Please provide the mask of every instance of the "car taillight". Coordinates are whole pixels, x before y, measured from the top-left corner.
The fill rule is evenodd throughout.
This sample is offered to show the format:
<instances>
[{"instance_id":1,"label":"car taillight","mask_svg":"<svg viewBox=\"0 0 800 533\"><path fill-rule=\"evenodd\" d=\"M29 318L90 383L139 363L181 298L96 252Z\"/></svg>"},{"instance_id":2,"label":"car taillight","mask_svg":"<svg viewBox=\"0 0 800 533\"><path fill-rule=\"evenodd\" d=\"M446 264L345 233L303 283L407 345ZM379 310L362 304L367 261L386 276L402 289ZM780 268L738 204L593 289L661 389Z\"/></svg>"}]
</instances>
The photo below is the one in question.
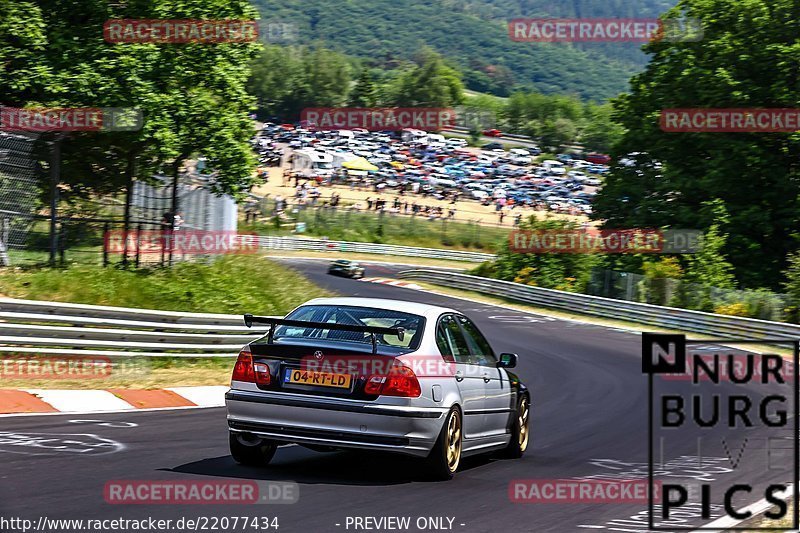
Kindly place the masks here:
<instances>
[{"instance_id":1,"label":"car taillight","mask_svg":"<svg viewBox=\"0 0 800 533\"><path fill-rule=\"evenodd\" d=\"M411 368L400 364L394 364L387 375L373 375L369 377L364 390L365 394L376 395L406 397L419 397L421 394L421 388L417 377Z\"/></svg>"},{"instance_id":2,"label":"car taillight","mask_svg":"<svg viewBox=\"0 0 800 533\"><path fill-rule=\"evenodd\" d=\"M384 376L376 375L372 375L368 379L364 389L365 394L374 395L379 395L384 382L386 378Z\"/></svg>"},{"instance_id":3,"label":"car taillight","mask_svg":"<svg viewBox=\"0 0 800 533\"><path fill-rule=\"evenodd\" d=\"M254 383L256 382L256 378L253 365L252 355L248 348L244 348L240 352L234 367L232 377L232 381L238 381Z\"/></svg>"},{"instance_id":4,"label":"car taillight","mask_svg":"<svg viewBox=\"0 0 800 533\"><path fill-rule=\"evenodd\" d=\"M253 367L255 375L255 382L259 385L265 386L270 384L271 380L270 369L268 365L264 363L254 363Z\"/></svg>"}]
</instances>

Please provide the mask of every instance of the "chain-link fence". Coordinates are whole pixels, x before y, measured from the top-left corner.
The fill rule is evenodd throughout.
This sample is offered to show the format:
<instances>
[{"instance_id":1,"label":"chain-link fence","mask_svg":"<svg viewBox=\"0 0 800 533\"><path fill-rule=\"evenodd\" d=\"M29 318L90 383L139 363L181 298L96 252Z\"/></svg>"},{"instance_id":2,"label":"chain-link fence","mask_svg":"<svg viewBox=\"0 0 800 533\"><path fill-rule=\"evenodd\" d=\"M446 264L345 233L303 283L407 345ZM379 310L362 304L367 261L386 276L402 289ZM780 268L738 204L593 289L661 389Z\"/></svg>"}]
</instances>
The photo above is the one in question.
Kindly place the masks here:
<instances>
[{"instance_id":1,"label":"chain-link fence","mask_svg":"<svg viewBox=\"0 0 800 533\"><path fill-rule=\"evenodd\" d=\"M683 281L678 279L652 278L637 274L596 268L586 289L588 294L630 301L642 302L657 305L675 307L776 321L785 321L789 319L787 313L788 303L785 296L765 290L744 290L724 289Z\"/></svg>"},{"instance_id":2,"label":"chain-link fence","mask_svg":"<svg viewBox=\"0 0 800 533\"><path fill-rule=\"evenodd\" d=\"M38 135L23 135L0 132L0 266L9 265L11 251L24 248L30 232L36 225L35 211L39 205L41 193L38 180L40 173L36 152L40 148Z\"/></svg>"},{"instance_id":3,"label":"chain-link fence","mask_svg":"<svg viewBox=\"0 0 800 533\"><path fill-rule=\"evenodd\" d=\"M421 213L409 214L387 210L367 211L344 207L326 205L301 204L287 205L285 200L277 200L273 198L253 198L245 208L247 228L260 234L275 235L306 234L310 236L325 237L335 240L404 244L418 246L494 250L500 241L508 238L508 230L484 225L476 221L458 221L444 217Z\"/></svg>"},{"instance_id":4,"label":"chain-link fence","mask_svg":"<svg viewBox=\"0 0 800 533\"><path fill-rule=\"evenodd\" d=\"M126 225L125 218L127 195L124 191L107 195L79 195L66 188L59 191L49 172L53 163L52 140L46 142L42 136L0 132L0 266L22 266L63 263L90 263L106 265L119 262L136 264L147 263L170 264L175 260L197 257L203 254L176 255L171 252L174 245L173 233L181 229L220 232L236 232L238 207L232 197L213 194L208 188L214 174L185 173L180 176L174 201L172 178L157 175L149 183L135 182L130 195L130 215ZM54 197L58 199L54 206L50 199ZM144 239L150 246L140 246Z\"/></svg>"},{"instance_id":5,"label":"chain-link fence","mask_svg":"<svg viewBox=\"0 0 800 533\"><path fill-rule=\"evenodd\" d=\"M210 177L198 174L184 174L178 184L177 214L180 218L179 226L197 230L235 231L237 227L237 205L230 196L212 194L208 189ZM165 221L165 214L167 219L172 215L172 178L157 176L153 184L135 182L132 193L131 210L133 218L154 223Z\"/></svg>"}]
</instances>

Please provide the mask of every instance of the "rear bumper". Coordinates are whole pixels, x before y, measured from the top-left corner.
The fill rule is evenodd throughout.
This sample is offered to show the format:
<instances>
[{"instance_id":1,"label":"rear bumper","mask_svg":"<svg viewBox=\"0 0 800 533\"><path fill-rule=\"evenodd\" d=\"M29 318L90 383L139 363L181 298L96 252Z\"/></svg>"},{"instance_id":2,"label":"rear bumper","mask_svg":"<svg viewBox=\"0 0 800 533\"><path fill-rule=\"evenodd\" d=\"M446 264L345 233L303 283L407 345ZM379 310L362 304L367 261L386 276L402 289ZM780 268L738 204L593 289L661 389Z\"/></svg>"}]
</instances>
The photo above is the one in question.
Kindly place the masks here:
<instances>
[{"instance_id":1,"label":"rear bumper","mask_svg":"<svg viewBox=\"0 0 800 533\"><path fill-rule=\"evenodd\" d=\"M380 404L376 403L282 393L262 393L237 390L231 390L226 395L226 404L228 411L228 423L230 431L251 433L268 439L304 444L398 452L418 456L427 456L439 435L446 412L445 408L421 408L409 406Z\"/></svg>"}]
</instances>

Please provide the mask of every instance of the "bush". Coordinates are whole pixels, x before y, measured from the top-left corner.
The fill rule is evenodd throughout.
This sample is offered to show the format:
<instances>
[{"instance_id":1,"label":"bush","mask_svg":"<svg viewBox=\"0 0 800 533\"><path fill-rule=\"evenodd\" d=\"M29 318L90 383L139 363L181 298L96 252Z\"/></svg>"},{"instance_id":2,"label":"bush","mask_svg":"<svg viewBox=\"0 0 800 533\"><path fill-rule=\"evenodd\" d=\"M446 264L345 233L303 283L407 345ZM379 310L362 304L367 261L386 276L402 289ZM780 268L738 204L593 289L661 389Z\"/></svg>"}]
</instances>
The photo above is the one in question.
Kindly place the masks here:
<instances>
[{"instance_id":1,"label":"bush","mask_svg":"<svg viewBox=\"0 0 800 533\"><path fill-rule=\"evenodd\" d=\"M743 302L734 302L736 303L725 304L719 305L714 308L714 313L718 314L734 316L747 317L751 316L747 305Z\"/></svg>"},{"instance_id":2,"label":"bush","mask_svg":"<svg viewBox=\"0 0 800 533\"><path fill-rule=\"evenodd\" d=\"M597 254L567 253L560 254L552 253L520 253L510 249L508 238L499 245L497 258L491 267L480 265L481 272L491 272L489 277L552 289L567 290L574 292L584 292L590 280L593 269L604 260ZM519 229L536 231L543 230L575 230L579 227L573 222L548 218L541 220L531 217L527 220L523 220Z\"/></svg>"},{"instance_id":3,"label":"bush","mask_svg":"<svg viewBox=\"0 0 800 533\"><path fill-rule=\"evenodd\" d=\"M680 279L683 275L683 271L676 257L664 257L657 261L647 261L642 264L642 269L645 279L640 282L639 286L641 300L647 303L658 305L671 305L675 299L675 289L678 284L675 280Z\"/></svg>"},{"instance_id":4,"label":"bush","mask_svg":"<svg viewBox=\"0 0 800 533\"><path fill-rule=\"evenodd\" d=\"M520 269L513 281L516 283L519 283L533 286L537 285L535 278L536 269L533 267L527 267Z\"/></svg>"},{"instance_id":5,"label":"bush","mask_svg":"<svg viewBox=\"0 0 800 533\"><path fill-rule=\"evenodd\" d=\"M785 310L789 321L796 323L800 322L800 252L795 252L788 257L788 267L784 273L786 280L783 285L786 292L786 296L788 305Z\"/></svg>"},{"instance_id":6,"label":"bush","mask_svg":"<svg viewBox=\"0 0 800 533\"><path fill-rule=\"evenodd\" d=\"M493 262L487 261L472 269L466 272L471 275L489 278L496 278L497 274L495 266Z\"/></svg>"}]
</instances>

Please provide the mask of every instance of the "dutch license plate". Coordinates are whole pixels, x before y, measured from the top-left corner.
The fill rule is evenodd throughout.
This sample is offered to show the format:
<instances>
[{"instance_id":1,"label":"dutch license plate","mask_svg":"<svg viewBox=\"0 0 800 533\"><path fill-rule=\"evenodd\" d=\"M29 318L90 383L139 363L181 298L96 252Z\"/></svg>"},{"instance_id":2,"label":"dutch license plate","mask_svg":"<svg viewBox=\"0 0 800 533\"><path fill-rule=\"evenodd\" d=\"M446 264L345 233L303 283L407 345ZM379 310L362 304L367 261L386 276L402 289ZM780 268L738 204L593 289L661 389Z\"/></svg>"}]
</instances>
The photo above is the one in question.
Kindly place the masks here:
<instances>
[{"instance_id":1,"label":"dutch license plate","mask_svg":"<svg viewBox=\"0 0 800 533\"><path fill-rule=\"evenodd\" d=\"M284 379L284 383L318 386L341 388L349 388L353 377L349 374L343 374L295 369L287 369Z\"/></svg>"}]
</instances>

